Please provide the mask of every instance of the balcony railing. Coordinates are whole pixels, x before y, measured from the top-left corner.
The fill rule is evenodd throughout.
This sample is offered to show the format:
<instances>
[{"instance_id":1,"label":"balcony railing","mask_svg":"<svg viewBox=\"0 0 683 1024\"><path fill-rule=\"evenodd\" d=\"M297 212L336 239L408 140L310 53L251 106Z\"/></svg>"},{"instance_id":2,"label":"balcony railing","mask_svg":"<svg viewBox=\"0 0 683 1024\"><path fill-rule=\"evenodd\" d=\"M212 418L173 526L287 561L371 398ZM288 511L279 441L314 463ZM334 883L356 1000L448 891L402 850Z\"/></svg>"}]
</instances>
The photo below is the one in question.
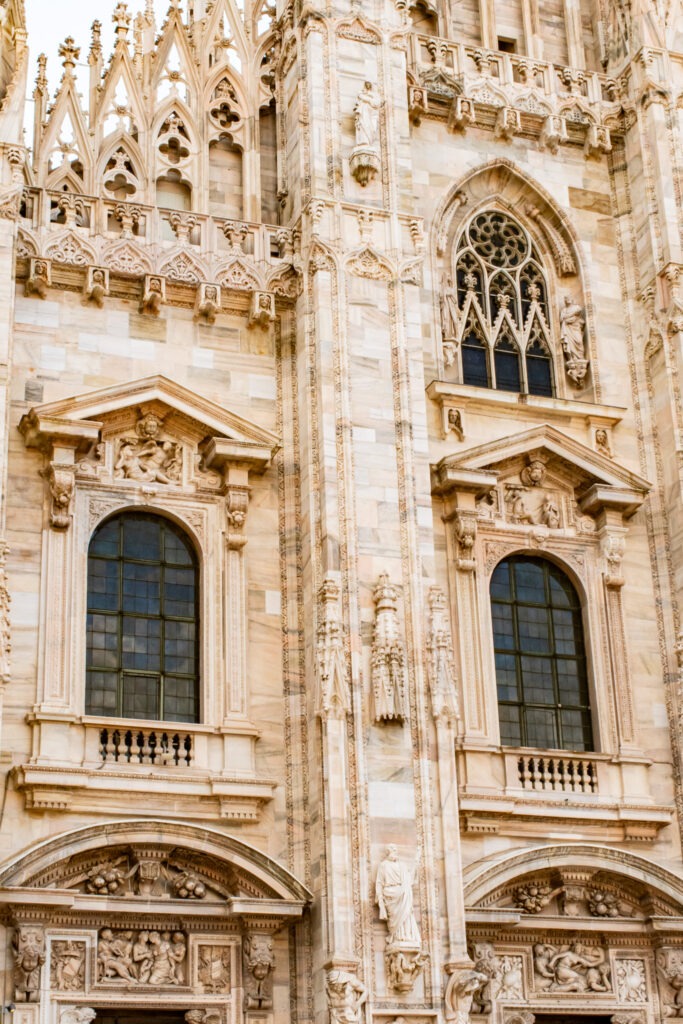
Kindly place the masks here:
<instances>
[{"instance_id":1,"label":"balcony railing","mask_svg":"<svg viewBox=\"0 0 683 1024\"><path fill-rule=\"evenodd\" d=\"M518 773L519 781L525 790L540 791L558 791L572 793L598 793L597 763L589 759L557 756L534 756L522 755L518 762Z\"/></svg>"},{"instance_id":2,"label":"balcony railing","mask_svg":"<svg viewBox=\"0 0 683 1024\"><path fill-rule=\"evenodd\" d=\"M112 729L102 728L100 732L100 755L102 761L124 764L191 767L193 762L193 738L191 734L179 732L139 729Z\"/></svg>"}]
</instances>

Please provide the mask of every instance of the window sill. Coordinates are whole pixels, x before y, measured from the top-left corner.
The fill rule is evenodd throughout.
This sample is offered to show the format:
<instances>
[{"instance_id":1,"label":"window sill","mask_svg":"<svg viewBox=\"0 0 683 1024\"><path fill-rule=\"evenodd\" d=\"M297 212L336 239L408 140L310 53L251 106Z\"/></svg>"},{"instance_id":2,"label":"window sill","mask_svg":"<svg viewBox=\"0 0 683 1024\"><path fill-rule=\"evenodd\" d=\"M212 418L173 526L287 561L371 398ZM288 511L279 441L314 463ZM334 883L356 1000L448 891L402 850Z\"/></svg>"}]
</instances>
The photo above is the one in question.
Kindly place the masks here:
<instances>
[{"instance_id":1,"label":"window sill","mask_svg":"<svg viewBox=\"0 0 683 1024\"><path fill-rule=\"evenodd\" d=\"M660 829L671 822L673 807L656 803L650 793L648 771L651 762L640 756L617 757L607 754L593 753L582 755L567 751L545 751L534 748L460 748L458 752L460 785L460 807L465 831L521 836L586 837L599 832L603 839L649 842L655 839Z\"/></svg>"},{"instance_id":2,"label":"window sill","mask_svg":"<svg viewBox=\"0 0 683 1024\"><path fill-rule=\"evenodd\" d=\"M27 717L34 730L34 758L17 769L17 785L24 794L27 811L38 812L62 810L113 814L131 813L131 798L140 797L139 808L141 815L153 811L179 817L191 816L205 820L259 821L263 806L273 798L277 780L261 777L256 770L255 745L259 732L252 724L242 719L215 727L204 725L61 715L43 715L39 713Z\"/></svg>"},{"instance_id":3,"label":"window sill","mask_svg":"<svg viewBox=\"0 0 683 1024\"><path fill-rule=\"evenodd\" d=\"M588 426L614 427L621 421L626 411L624 407L611 406L557 397L552 398L526 394L513 395L513 393L437 380L433 380L426 388L427 395L442 408L452 406L456 403L459 408L488 415L497 410L504 412L515 411L518 418L537 421L540 412L547 421L574 419Z\"/></svg>"}]
</instances>

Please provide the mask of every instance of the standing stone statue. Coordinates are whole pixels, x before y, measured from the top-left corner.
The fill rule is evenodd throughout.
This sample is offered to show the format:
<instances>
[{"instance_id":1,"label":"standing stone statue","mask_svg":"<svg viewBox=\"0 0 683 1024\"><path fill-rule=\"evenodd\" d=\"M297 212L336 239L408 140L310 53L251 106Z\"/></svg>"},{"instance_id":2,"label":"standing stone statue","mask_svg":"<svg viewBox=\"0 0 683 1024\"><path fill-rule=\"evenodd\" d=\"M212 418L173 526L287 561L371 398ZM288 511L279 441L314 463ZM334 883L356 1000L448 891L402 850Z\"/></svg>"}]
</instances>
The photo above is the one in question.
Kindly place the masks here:
<instances>
[{"instance_id":1,"label":"standing stone statue","mask_svg":"<svg viewBox=\"0 0 683 1024\"><path fill-rule=\"evenodd\" d=\"M379 109L381 105L381 99L375 91L371 82L366 81L358 97L354 108L356 139L356 146L375 148L378 142L379 134Z\"/></svg>"},{"instance_id":2,"label":"standing stone statue","mask_svg":"<svg viewBox=\"0 0 683 1024\"><path fill-rule=\"evenodd\" d=\"M380 863L377 874L375 894L381 920L386 920L388 934L387 945L419 950L421 946L421 938L418 926L413 913L413 895L414 873L398 859L396 846L392 844L387 847L385 859Z\"/></svg>"},{"instance_id":3,"label":"standing stone statue","mask_svg":"<svg viewBox=\"0 0 683 1024\"><path fill-rule=\"evenodd\" d=\"M383 102L371 83L366 81L354 105L355 145L351 153L349 166L351 173L358 183L364 187L375 178L381 168L379 144L379 112Z\"/></svg>"},{"instance_id":4,"label":"standing stone statue","mask_svg":"<svg viewBox=\"0 0 683 1024\"><path fill-rule=\"evenodd\" d=\"M581 361L585 358L584 335L585 318L582 307L571 300L569 296L565 294L563 305L560 311L560 333L562 346L568 358Z\"/></svg>"},{"instance_id":5,"label":"standing stone statue","mask_svg":"<svg viewBox=\"0 0 683 1024\"><path fill-rule=\"evenodd\" d=\"M443 343L457 344L458 328L458 310L457 299L451 276L445 276L443 280L440 298L441 316L442 337Z\"/></svg>"}]
</instances>

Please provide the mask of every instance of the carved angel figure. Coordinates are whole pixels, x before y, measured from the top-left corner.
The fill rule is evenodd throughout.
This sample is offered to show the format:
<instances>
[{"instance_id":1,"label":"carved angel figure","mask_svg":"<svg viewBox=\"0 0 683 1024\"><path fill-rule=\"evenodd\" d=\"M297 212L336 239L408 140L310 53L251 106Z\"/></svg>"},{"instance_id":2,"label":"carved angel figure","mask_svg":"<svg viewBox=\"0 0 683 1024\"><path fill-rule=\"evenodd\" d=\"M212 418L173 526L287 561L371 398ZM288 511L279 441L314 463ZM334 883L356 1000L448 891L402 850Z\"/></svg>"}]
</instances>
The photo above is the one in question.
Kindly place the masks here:
<instances>
[{"instance_id":1,"label":"carved angel figure","mask_svg":"<svg viewBox=\"0 0 683 1024\"><path fill-rule=\"evenodd\" d=\"M356 139L356 146L374 148L378 142L379 124L379 109L381 105L381 99L375 91L371 82L366 81L358 97L354 108Z\"/></svg>"}]
</instances>

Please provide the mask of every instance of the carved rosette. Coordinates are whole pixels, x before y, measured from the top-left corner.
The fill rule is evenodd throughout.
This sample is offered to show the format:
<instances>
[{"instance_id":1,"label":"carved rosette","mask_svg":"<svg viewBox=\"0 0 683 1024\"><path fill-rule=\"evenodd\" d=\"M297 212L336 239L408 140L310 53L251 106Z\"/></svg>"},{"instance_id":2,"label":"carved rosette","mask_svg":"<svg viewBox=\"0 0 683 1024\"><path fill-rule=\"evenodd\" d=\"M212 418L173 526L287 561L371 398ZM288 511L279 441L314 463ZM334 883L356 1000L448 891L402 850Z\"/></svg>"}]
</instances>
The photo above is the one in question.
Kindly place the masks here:
<instances>
[{"instance_id":1,"label":"carved rosette","mask_svg":"<svg viewBox=\"0 0 683 1024\"><path fill-rule=\"evenodd\" d=\"M407 716L405 651L402 639L398 613L398 593L384 572L379 578L373 594L376 607L374 634L371 657L371 674L374 699L374 717L376 722L387 721L404 721Z\"/></svg>"}]
</instances>

